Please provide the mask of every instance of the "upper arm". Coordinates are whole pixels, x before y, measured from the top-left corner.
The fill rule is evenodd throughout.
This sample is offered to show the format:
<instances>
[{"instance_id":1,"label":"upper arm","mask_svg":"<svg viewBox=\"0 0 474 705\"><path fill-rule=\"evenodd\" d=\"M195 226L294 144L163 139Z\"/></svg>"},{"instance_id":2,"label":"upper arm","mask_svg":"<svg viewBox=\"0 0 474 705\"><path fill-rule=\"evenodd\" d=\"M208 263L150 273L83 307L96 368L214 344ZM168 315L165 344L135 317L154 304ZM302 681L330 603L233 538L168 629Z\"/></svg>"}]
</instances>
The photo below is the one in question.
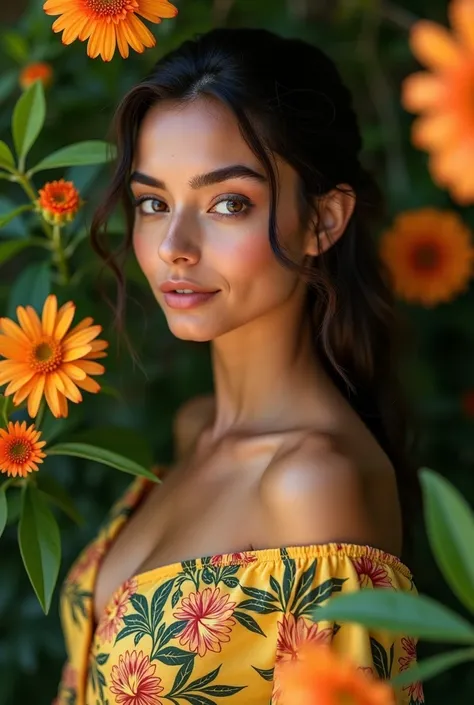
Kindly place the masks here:
<instances>
[{"instance_id":1,"label":"upper arm","mask_svg":"<svg viewBox=\"0 0 474 705\"><path fill-rule=\"evenodd\" d=\"M212 417L214 409L214 396L210 394L208 395L201 395L191 398L181 405L174 416L173 425L173 434L175 453L176 459L181 459L191 451L200 433L209 422Z\"/></svg>"},{"instance_id":2,"label":"upper arm","mask_svg":"<svg viewBox=\"0 0 474 705\"><path fill-rule=\"evenodd\" d=\"M290 546L311 544L342 543L371 544L377 546L380 542L371 513L363 474L354 461L341 452L330 439L313 437L305 438L296 448L277 459L268 467L262 480L261 493L265 526L269 533L265 539L275 544Z\"/></svg>"}]
</instances>

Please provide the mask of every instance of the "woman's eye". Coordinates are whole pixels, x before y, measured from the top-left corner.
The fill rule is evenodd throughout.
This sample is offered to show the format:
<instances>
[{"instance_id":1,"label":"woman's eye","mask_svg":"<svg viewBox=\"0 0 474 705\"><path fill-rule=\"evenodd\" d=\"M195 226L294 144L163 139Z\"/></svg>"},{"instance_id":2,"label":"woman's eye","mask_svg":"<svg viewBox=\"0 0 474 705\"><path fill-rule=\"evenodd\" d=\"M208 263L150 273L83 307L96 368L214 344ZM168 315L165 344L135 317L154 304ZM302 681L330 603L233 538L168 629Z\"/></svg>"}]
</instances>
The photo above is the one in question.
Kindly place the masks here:
<instances>
[{"instance_id":1,"label":"woman's eye","mask_svg":"<svg viewBox=\"0 0 474 705\"><path fill-rule=\"evenodd\" d=\"M146 198L142 199L138 199L135 206L139 209L142 214L147 215L152 215L157 213L161 213L165 211L166 205L163 201L155 198Z\"/></svg>"},{"instance_id":2,"label":"woman's eye","mask_svg":"<svg viewBox=\"0 0 474 705\"><path fill-rule=\"evenodd\" d=\"M227 198L221 201L214 206L213 211L220 215L229 216L236 216L242 214L250 207L250 203L246 200L234 197L230 197L232 198Z\"/></svg>"}]
</instances>

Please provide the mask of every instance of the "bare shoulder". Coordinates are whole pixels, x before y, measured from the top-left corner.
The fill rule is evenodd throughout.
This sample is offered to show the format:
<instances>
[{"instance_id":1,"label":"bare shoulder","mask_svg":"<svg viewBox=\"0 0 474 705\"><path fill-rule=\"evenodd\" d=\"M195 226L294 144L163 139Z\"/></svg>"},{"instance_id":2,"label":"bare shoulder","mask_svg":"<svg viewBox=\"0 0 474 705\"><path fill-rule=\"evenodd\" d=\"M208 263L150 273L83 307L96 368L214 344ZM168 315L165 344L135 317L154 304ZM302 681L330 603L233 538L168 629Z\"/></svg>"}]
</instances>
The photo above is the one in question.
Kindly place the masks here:
<instances>
[{"instance_id":1,"label":"bare shoulder","mask_svg":"<svg viewBox=\"0 0 474 705\"><path fill-rule=\"evenodd\" d=\"M185 402L180 406L175 414L173 422L173 433L175 448L175 454L177 458L181 458L191 451L200 433L210 421L214 413L215 401L213 394L206 394L193 397Z\"/></svg>"},{"instance_id":2,"label":"bare shoulder","mask_svg":"<svg viewBox=\"0 0 474 705\"><path fill-rule=\"evenodd\" d=\"M394 522L386 522L387 512L385 506L396 515L398 511L398 499L393 472L384 467L378 472L370 472L345 450L337 440L329 435L313 433L303 435L282 449L270 464L262 477L260 497L268 531L272 534L267 540L283 545L298 545L328 543L353 543L374 545L390 552L398 551L397 539L392 540L389 526ZM384 507L377 505L377 497L383 499Z\"/></svg>"}]
</instances>

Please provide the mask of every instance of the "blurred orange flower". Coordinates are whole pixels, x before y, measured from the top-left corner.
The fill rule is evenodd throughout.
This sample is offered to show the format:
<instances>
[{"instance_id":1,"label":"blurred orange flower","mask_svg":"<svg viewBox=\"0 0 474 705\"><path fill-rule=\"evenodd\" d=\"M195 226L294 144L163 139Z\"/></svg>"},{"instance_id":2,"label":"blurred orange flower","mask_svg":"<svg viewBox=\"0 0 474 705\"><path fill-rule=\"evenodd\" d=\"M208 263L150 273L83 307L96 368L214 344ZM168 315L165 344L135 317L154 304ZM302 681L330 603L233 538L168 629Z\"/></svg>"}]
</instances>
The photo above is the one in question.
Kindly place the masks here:
<instances>
[{"instance_id":1,"label":"blurred orange flower","mask_svg":"<svg viewBox=\"0 0 474 705\"><path fill-rule=\"evenodd\" d=\"M106 356L107 341L94 340L102 330L100 325L92 325L93 319L88 317L69 331L75 312L74 302L67 302L58 311L56 295L49 295L45 302L41 319L31 306L16 308L20 325L7 318L0 318L0 354L7 359L0 361L0 385L10 383L4 392L6 396L14 394L13 401L17 406L28 397L28 412L31 417L36 417L43 394L54 417L66 417L68 413L67 399L77 404L83 400L79 388L95 393L101 390L99 384L88 375L102 375L105 369L96 359Z\"/></svg>"},{"instance_id":2,"label":"blurred orange flower","mask_svg":"<svg viewBox=\"0 0 474 705\"><path fill-rule=\"evenodd\" d=\"M471 241L471 233L456 212L440 210L433 208L425 208L402 213L396 218L392 227L382 235L380 247L380 254L391 275L395 292L400 298L429 307L450 300L466 289L473 272L474 250Z\"/></svg>"},{"instance_id":3,"label":"blurred orange flower","mask_svg":"<svg viewBox=\"0 0 474 705\"><path fill-rule=\"evenodd\" d=\"M474 202L474 173L472 166L474 155L474 72L474 3L470 0L454 0L449 4L448 11L453 31L452 35L446 28L431 21L418 21L413 27L410 40L412 50L416 58L430 70L413 74L405 80L402 92L402 103L407 110L423 115L414 122L412 135L413 143L419 148L426 150L430 153L430 170L435 181L441 186L448 189L459 203L466 204Z\"/></svg>"},{"instance_id":4,"label":"blurred orange flower","mask_svg":"<svg viewBox=\"0 0 474 705\"><path fill-rule=\"evenodd\" d=\"M78 39L82 41L88 40L87 54L93 59L100 55L104 61L110 61L113 57L117 46L122 58L128 58L130 46L140 54L147 47L153 47L156 43L155 37L138 17L138 15L153 23L160 23L162 18L174 18L179 10L167 0L47 0L42 7L47 15L61 15L52 25L53 32L63 32L62 39L63 44L69 44Z\"/></svg>"},{"instance_id":5,"label":"blurred orange flower","mask_svg":"<svg viewBox=\"0 0 474 705\"><path fill-rule=\"evenodd\" d=\"M49 223L53 225L62 225L73 220L82 204L78 191L72 182L63 179L46 183L39 191L39 197L36 202L37 207L44 219Z\"/></svg>"},{"instance_id":6,"label":"blurred orange flower","mask_svg":"<svg viewBox=\"0 0 474 705\"><path fill-rule=\"evenodd\" d=\"M42 434L35 429L34 423L27 428L26 420L20 424L18 421L14 423L9 421L7 429L0 429L0 472L5 473L9 476L16 477L16 476L25 477L30 473L39 469L37 463L42 463L46 455L41 449L46 445L46 441L38 441Z\"/></svg>"},{"instance_id":7,"label":"blurred orange flower","mask_svg":"<svg viewBox=\"0 0 474 705\"><path fill-rule=\"evenodd\" d=\"M27 65L20 71L19 80L20 85L23 89L27 89L31 84L38 80L42 82L45 87L51 84L53 76L53 70L50 64L43 62L36 62Z\"/></svg>"},{"instance_id":8,"label":"blurred orange flower","mask_svg":"<svg viewBox=\"0 0 474 705\"><path fill-rule=\"evenodd\" d=\"M305 644L300 650L298 659L282 662L278 667L278 676L281 687L280 701L281 705L340 705L345 702L349 705L396 705L393 689L386 683L375 679L349 662L341 659L327 646Z\"/></svg>"}]
</instances>

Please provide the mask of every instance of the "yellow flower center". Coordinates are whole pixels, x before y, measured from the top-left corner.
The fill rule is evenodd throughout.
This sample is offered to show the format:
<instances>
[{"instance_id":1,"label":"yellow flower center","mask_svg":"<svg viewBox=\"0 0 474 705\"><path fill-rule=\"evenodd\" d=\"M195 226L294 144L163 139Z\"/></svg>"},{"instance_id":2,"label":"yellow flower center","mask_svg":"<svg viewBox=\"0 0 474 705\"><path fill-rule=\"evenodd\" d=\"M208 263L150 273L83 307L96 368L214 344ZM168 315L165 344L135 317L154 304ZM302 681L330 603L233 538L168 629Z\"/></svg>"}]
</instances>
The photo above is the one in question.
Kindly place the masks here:
<instances>
[{"instance_id":1,"label":"yellow flower center","mask_svg":"<svg viewBox=\"0 0 474 705\"><path fill-rule=\"evenodd\" d=\"M136 0L86 0L86 6L96 15L101 17L110 18L119 16L122 20L128 12L134 12L138 7Z\"/></svg>"},{"instance_id":2,"label":"yellow flower center","mask_svg":"<svg viewBox=\"0 0 474 705\"><path fill-rule=\"evenodd\" d=\"M31 455L31 445L28 441L22 440L15 438L8 445L7 450L7 454L8 460L12 463L23 464L28 460Z\"/></svg>"},{"instance_id":3,"label":"yellow flower center","mask_svg":"<svg viewBox=\"0 0 474 705\"><path fill-rule=\"evenodd\" d=\"M30 364L36 371L44 374L55 371L62 364L62 350L61 345L52 339L44 340L33 348L30 358Z\"/></svg>"}]
</instances>

